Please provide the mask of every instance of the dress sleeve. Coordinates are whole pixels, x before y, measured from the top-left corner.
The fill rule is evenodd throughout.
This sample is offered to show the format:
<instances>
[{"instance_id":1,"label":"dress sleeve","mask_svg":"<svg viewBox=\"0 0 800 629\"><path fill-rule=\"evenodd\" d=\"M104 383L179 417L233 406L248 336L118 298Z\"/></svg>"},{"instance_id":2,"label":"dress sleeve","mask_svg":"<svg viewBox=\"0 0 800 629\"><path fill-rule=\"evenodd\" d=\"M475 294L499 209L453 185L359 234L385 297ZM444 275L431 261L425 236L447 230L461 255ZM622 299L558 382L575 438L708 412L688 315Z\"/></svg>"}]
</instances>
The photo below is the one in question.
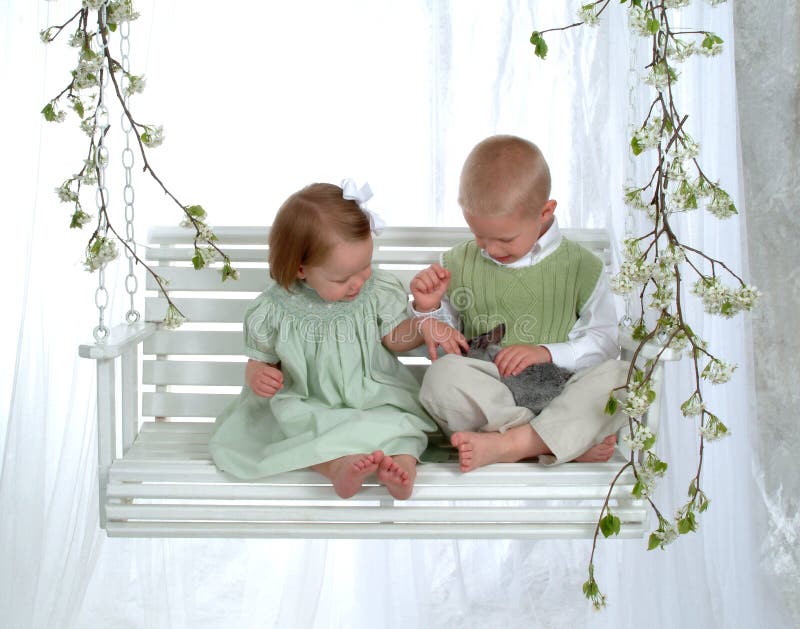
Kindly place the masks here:
<instances>
[{"instance_id":1,"label":"dress sleeve","mask_svg":"<svg viewBox=\"0 0 800 629\"><path fill-rule=\"evenodd\" d=\"M275 307L266 291L254 301L248 308L245 315L243 327L245 354L252 359L268 363L277 363L280 359L275 353L274 347L278 329L276 322Z\"/></svg>"},{"instance_id":2,"label":"dress sleeve","mask_svg":"<svg viewBox=\"0 0 800 629\"><path fill-rule=\"evenodd\" d=\"M409 298L399 279L387 271L374 269L373 274L375 285L375 293L379 331L381 338L387 334L408 317Z\"/></svg>"}]
</instances>

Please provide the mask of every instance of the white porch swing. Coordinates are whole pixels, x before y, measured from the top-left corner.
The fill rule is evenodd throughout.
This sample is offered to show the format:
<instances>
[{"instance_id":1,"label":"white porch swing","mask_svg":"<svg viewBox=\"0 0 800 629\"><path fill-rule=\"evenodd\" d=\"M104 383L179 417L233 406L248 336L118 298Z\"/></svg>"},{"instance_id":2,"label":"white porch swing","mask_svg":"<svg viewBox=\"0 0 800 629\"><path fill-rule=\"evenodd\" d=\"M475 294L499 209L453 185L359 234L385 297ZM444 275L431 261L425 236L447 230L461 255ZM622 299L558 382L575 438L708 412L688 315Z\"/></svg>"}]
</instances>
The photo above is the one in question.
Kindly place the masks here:
<instances>
[{"instance_id":1,"label":"white porch swing","mask_svg":"<svg viewBox=\"0 0 800 629\"><path fill-rule=\"evenodd\" d=\"M149 322L121 323L103 341L79 347L81 356L97 360L98 388L98 438L101 526L112 536L363 538L495 538L592 537L610 485L628 456L618 451L607 464L569 463L549 468L535 463L494 464L463 475L454 461L420 465L412 500L395 502L380 484L367 484L351 501L338 498L326 478L312 471L300 470L252 482L239 481L216 469L206 446L214 418L234 396L230 388L243 385L244 363L241 323L247 305L267 284L267 227L215 227L218 243L240 267L240 280L223 282L216 269L192 269L194 231L176 226L152 229L146 258L168 282L176 304L192 323L177 331ZM396 273L406 284L417 270L438 259L441 249L470 237L466 228L388 228L376 241L375 263ZM648 505L630 496L635 480L629 468L618 480L611 495L613 511L622 521L621 537L641 537L648 529ZM565 230L566 234L609 260L609 243L604 230ZM166 312L166 300L156 295L157 283L149 280L144 320L160 322ZM421 377L428 361L412 353L402 359ZM658 418L655 404L647 419L650 430L657 433ZM663 367L659 362L653 380L660 384ZM122 393L119 410L116 401L117 386ZM670 352L662 354L662 360L677 358ZM637 345L627 341L625 353ZM652 357L657 348L639 358Z\"/></svg>"},{"instance_id":2,"label":"white porch swing","mask_svg":"<svg viewBox=\"0 0 800 629\"><path fill-rule=\"evenodd\" d=\"M244 384L244 359L241 324L247 304L267 286L267 227L214 227L220 245L240 269L240 280L223 283L217 269L192 269L194 229L162 226L151 231L145 260L168 282L175 302L191 323L180 330L169 330L154 322L163 320L167 304L154 280L148 276L144 322L133 306L137 283L131 254L125 288L130 295L130 308L123 323L109 330L103 322L107 296L102 268L96 298L99 314L94 343L80 346L80 356L97 360L97 397L100 523L110 536L151 537L396 538L592 538L595 534L598 518L611 484L628 456L621 447L608 463L569 463L550 468L534 463L494 464L463 475L454 461L420 465L412 499L396 502L379 483L368 484L350 501L337 498L328 480L311 470L299 470L254 482L239 481L216 469L206 446L214 418L236 394L230 389ZM440 251L470 237L467 228L389 228L376 241L374 263L396 273L407 284L416 271L439 259ZM616 481L609 504L622 523L619 537L640 537L648 531L648 505L630 494L635 481L630 467ZM131 127L123 116L126 144L122 160L125 171L126 243L134 248ZM605 230L564 230L566 236L588 247L610 265L610 243ZM428 361L420 351L401 358L421 378ZM652 433L658 431L658 409L654 404L646 421ZM98 204L105 199L105 161L100 169ZM127 64L127 24L122 24L122 64ZM642 363L663 348L653 346L638 354ZM659 387L663 370L660 361L653 374L654 387ZM623 358L638 344L626 339ZM677 359L675 352L664 351L660 360ZM102 132L98 152L107 154ZM100 89L99 109L107 116Z\"/></svg>"}]
</instances>

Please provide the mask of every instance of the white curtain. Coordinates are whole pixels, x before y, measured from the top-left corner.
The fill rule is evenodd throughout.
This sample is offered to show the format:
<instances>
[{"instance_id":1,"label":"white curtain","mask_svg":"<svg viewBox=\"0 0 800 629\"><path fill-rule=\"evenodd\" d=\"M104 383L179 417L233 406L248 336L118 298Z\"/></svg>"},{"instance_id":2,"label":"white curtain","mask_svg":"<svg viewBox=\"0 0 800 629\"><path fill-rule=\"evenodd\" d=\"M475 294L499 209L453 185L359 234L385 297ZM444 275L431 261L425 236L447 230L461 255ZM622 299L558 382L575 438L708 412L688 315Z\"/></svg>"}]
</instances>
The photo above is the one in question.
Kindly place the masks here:
<instances>
[{"instance_id":1,"label":"white curtain","mask_svg":"<svg viewBox=\"0 0 800 629\"><path fill-rule=\"evenodd\" d=\"M77 358L76 345L87 341L95 324L93 279L80 270L82 235L67 234L67 212L51 191L81 163L80 136L69 124L43 126L37 111L63 86L72 63L63 47L47 49L38 42L37 31L72 14L75 3L4 1L2 18L4 98L0 99L4 150L0 151L6 255L0 430L0 617L10 629L52 627L218 628L223 627L626 627L641 623L656 627L788 627L759 562L759 536L765 513L755 488L752 344L746 318L722 322L692 311L697 331L739 368L734 381L709 399L734 432L728 440L708 447L703 477L713 503L696 534L685 536L665 551L645 552L645 540L600 542L596 575L611 604L600 614L592 612L580 593L590 548L589 541L391 541L108 540L97 526L93 364ZM183 203L203 203L214 224L268 224L282 198L311 180L368 179L376 195L371 205L391 224L462 224L455 191L460 163L475 141L496 132L517 133L538 142L551 163L562 225L608 227L617 238L625 231L621 187L640 167L627 156L627 129L640 117L641 93L629 92L631 47L623 11L613 3L601 28L551 35L547 62L536 60L527 41L532 29L571 22L576 3L446 1L208 3L137 1L143 19L133 25L131 68L147 76L148 88L134 106L143 120L166 126L166 144L152 154L153 166ZM718 32L730 47L726 56L686 66L678 99L703 150L702 161L742 206L733 61L732 9L697 3L682 19ZM696 455L696 434L676 410L688 391L686 365L670 366L660 449L673 471L660 490L662 502L674 508L682 504ZM679 225L683 237L747 273L743 217L723 223L694 214ZM137 239L143 240L148 226L180 219L144 174L136 174ZM121 264L109 277L112 317L125 311Z\"/></svg>"}]
</instances>

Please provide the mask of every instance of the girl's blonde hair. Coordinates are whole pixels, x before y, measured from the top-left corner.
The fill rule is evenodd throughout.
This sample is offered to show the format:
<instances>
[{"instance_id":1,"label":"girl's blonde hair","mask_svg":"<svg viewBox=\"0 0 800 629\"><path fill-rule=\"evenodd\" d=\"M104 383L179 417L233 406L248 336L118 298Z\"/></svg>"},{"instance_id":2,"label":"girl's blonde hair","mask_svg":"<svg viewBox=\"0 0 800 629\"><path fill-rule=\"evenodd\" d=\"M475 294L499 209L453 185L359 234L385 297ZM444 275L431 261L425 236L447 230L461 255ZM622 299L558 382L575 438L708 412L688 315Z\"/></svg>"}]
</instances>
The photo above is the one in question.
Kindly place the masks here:
<instances>
[{"instance_id":1,"label":"girl's blonde hair","mask_svg":"<svg viewBox=\"0 0 800 629\"><path fill-rule=\"evenodd\" d=\"M279 284L287 289L295 282L300 266L318 266L325 261L337 240L350 241L363 240L371 236L369 219L354 200L343 199L341 188L332 184L314 183L289 196L279 209L272 226L269 239L269 256L270 276Z\"/></svg>"}]
</instances>

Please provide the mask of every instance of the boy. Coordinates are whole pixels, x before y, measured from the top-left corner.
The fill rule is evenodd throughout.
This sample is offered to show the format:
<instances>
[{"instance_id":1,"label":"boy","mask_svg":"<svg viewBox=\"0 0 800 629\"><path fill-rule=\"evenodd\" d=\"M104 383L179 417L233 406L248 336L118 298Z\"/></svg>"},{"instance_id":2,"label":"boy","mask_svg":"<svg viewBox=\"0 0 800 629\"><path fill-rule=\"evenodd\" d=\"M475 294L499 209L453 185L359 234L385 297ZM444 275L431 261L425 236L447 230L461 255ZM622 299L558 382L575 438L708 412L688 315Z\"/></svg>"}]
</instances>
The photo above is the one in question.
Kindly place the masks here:
<instances>
[{"instance_id":1,"label":"boy","mask_svg":"<svg viewBox=\"0 0 800 629\"><path fill-rule=\"evenodd\" d=\"M557 202L550 198L550 172L537 145L515 136L493 136L479 143L468 156L461 174L458 200L474 238L442 254L442 263L419 272L411 282L415 315L434 316L462 330L471 339L503 322L507 327L502 349L493 363L452 355L441 357L428 368L419 399L458 449L461 470L466 472L494 462L513 462L537 456L541 462L607 461L613 453L616 440L614 433L625 419L621 414L609 418L603 411L609 391L625 382L628 364L615 359L618 354L616 313L600 259L578 244L562 238L554 214ZM539 415L516 405L508 388L498 378L518 373L530 364L548 362L576 372L565 388Z\"/></svg>"}]
</instances>

